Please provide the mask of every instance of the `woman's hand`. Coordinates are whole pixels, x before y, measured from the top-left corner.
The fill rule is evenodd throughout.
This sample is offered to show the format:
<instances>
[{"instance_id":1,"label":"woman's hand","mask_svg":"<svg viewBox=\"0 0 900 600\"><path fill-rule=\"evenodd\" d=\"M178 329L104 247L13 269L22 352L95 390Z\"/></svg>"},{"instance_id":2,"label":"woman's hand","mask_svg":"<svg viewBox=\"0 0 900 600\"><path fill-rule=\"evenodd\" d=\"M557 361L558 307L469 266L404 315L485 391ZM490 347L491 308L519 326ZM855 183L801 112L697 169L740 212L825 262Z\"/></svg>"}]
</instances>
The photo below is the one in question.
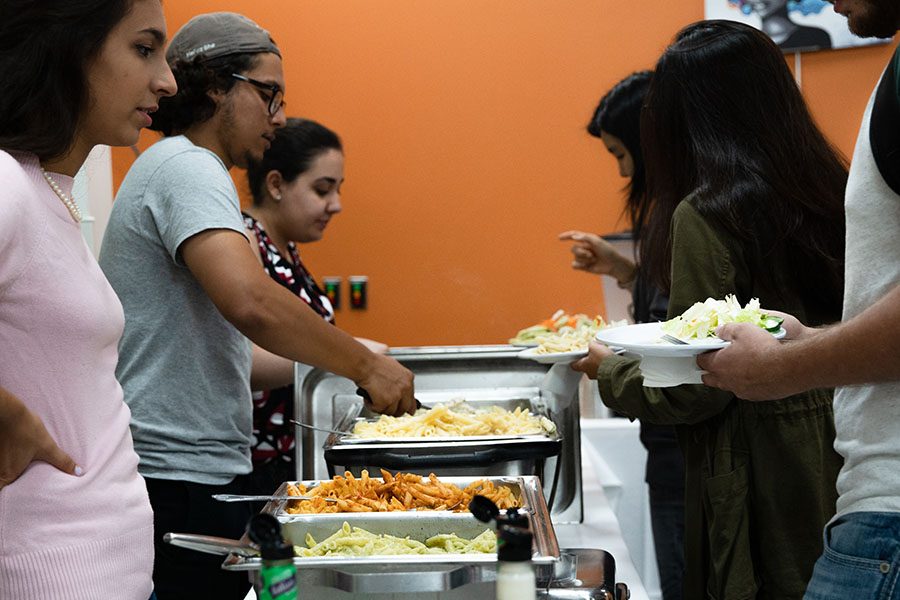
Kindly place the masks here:
<instances>
[{"instance_id":1,"label":"woman's hand","mask_svg":"<svg viewBox=\"0 0 900 600\"><path fill-rule=\"evenodd\" d=\"M571 369L584 373L592 379L596 379L598 369L601 363L607 358L615 354L606 346L592 341L589 345L589 352L587 356L575 362L571 365Z\"/></svg>"},{"instance_id":2,"label":"woman's hand","mask_svg":"<svg viewBox=\"0 0 900 600\"><path fill-rule=\"evenodd\" d=\"M560 240L574 242L571 251L574 256L572 267L577 270L582 270L590 273L614 277L622 285L626 285L634 279L635 273L635 265L632 260L619 254L610 243L595 234L578 231L566 231L558 235Z\"/></svg>"},{"instance_id":3,"label":"woman's hand","mask_svg":"<svg viewBox=\"0 0 900 600\"><path fill-rule=\"evenodd\" d=\"M66 473L80 476L82 472L71 457L60 449L48 433L41 419L27 408L22 401L0 387L0 489L14 482L28 467L33 461L43 461Z\"/></svg>"}]
</instances>

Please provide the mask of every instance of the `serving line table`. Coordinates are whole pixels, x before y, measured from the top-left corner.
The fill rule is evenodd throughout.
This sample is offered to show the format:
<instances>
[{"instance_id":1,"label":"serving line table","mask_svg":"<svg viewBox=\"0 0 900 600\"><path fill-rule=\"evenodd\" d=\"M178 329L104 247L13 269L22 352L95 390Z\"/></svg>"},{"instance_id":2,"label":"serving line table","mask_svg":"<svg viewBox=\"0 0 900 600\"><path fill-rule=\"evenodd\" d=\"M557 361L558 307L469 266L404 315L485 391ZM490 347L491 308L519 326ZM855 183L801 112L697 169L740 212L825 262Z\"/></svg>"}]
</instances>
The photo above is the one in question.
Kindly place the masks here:
<instances>
[{"instance_id":1,"label":"serving line table","mask_svg":"<svg viewBox=\"0 0 900 600\"><path fill-rule=\"evenodd\" d=\"M480 397L513 390L523 391L549 409L562 438L562 448L544 469L544 494L549 500L552 520L560 549L598 549L606 551L616 562L615 581L626 583L635 600L658 600L658 587L654 578L646 579L652 588L649 596L641 576L656 568L647 561L646 545L634 543L645 539L642 517L635 523L631 503L646 496L643 480L645 455L638 441L637 426L623 419L584 418L604 413L595 386L565 364L547 365L518 358L520 349L504 345L395 348L391 354L415 373L417 393L423 401L448 395ZM495 594L493 578L455 572L441 592L396 593L397 585L384 585L383 577L372 577L373 593L353 572L331 571L330 581L313 572L299 578L302 583L301 597L343 599L368 598L399 600L492 600ZM295 383L295 413L302 422L332 429L348 406L356 406L359 401L353 382L319 370L308 370L297 364ZM297 429L299 479L329 479L324 452L326 434ZM527 461L508 461L482 468L463 464L465 474L506 475L539 475ZM438 590L441 584L417 586ZM438 570L428 576L440 579Z\"/></svg>"},{"instance_id":2,"label":"serving line table","mask_svg":"<svg viewBox=\"0 0 900 600\"><path fill-rule=\"evenodd\" d=\"M597 466L591 462L600 460L595 452L585 447L582 457L582 477L584 505L584 519L583 523L558 524L555 528L560 548L593 548L602 549L612 554L616 562L616 580L628 584L632 600L650 600L632 561L613 509L605 494L599 476ZM463 586L450 591L437 593L393 594L371 594L349 593L322 586L302 586L297 597L333 600L493 600L495 592L493 583L477 583ZM257 600L256 594L251 590L244 600Z\"/></svg>"}]
</instances>

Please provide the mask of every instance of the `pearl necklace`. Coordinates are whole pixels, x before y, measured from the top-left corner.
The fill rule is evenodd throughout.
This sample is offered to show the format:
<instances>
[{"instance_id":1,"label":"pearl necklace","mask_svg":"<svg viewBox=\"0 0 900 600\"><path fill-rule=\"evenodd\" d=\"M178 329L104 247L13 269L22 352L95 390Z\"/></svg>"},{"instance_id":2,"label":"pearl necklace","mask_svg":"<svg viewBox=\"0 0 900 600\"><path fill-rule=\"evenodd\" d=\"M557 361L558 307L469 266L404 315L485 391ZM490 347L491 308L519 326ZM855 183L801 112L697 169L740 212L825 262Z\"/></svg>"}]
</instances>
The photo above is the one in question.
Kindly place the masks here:
<instances>
[{"instance_id":1,"label":"pearl necklace","mask_svg":"<svg viewBox=\"0 0 900 600\"><path fill-rule=\"evenodd\" d=\"M75 222L80 223L83 218L80 210L75 201L63 191L57 183L43 167L39 167L43 176L53 191L66 207Z\"/></svg>"}]
</instances>

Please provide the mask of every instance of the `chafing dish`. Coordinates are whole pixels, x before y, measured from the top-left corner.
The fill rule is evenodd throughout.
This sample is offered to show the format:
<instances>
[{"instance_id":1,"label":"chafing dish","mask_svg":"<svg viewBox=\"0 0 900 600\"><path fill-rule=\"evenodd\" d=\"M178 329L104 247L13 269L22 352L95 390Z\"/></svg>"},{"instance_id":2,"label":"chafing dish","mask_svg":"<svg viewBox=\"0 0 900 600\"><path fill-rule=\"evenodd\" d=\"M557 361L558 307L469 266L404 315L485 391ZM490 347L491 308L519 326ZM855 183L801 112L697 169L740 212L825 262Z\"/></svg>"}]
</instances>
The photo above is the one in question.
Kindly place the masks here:
<instances>
[{"instance_id":1,"label":"chafing dish","mask_svg":"<svg viewBox=\"0 0 900 600\"><path fill-rule=\"evenodd\" d=\"M307 586L323 586L350 592L383 593L429 593L447 591L469 584L482 584L495 581L497 554L441 554L362 557L295 557L294 562L298 569L298 583ZM284 512L285 500L268 502L262 511L276 516L282 524L282 533L291 544L303 545L307 531L320 541L338 529L344 521L374 533L385 533L422 540L439 533L456 533L463 537L474 537L489 527L468 513L454 513L446 511L403 511L379 513L337 513L292 515ZM523 501L534 537L533 560L538 565L552 565L559 557L559 549L539 480L531 475L508 478L458 477L442 478L444 482L463 487L478 479L489 479L496 485L514 487ZM233 553L228 555L223 565L224 570L249 571L252 579L257 577L262 561L256 556L242 556ZM287 482L278 488L279 493L286 491ZM307 481L306 485L316 485L319 481ZM249 546L246 534L241 542Z\"/></svg>"},{"instance_id":2,"label":"chafing dish","mask_svg":"<svg viewBox=\"0 0 900 600\"><path fill-rule=\"evenodd\" d=\"M446 474L448 469L495 468L504 469L501 463L516 462L515 473L543 475L543 460L560 454L563 439L558 429L552 432L523 435L505 435L361 438L350 435L358 422L379 418L359 403L347 409L335 428L345 435L332 434L327 437L324 447L324 457L331 475L342 469L357 470L379 468L418 472L425 472L439 468ZM426 391L420 392L420 398L431 404L462 398L473 408L484 408L495 406L511 411L517 408L529 409L532 414L545 417L553 422L553 415L546 403L533 388L500 388L488 390L459 390L430 393ZM507 474L495 472L490 474Z\"/></svg>"},{"instance_id":3,"label":"chafing dish","mask_svg":"<svg viewBox=\"0 0 900 600\"><path fill-rule=\"evenodd\" d=\"M499 476L532 475L545 473L544 490L554 523L577 523L582 521L579 409L579 375L566 365L547 365L518 358L519 349L508 346L460 346L446 347L394 348L390 354L415 373L416 395L425 405L459 396L487 397L499 390L518 390L527 401L537 398L548 408L561 440L559 453L544 459L511 460L478 467L448 467L433 465L419 469L406 469L422 474L433 471L440 477L462 475ZM310 370L298 364L295 387L295 413L298 419L314 426L334 429L350 410L359 411L360 399L356 392L356 384L348 379L317 369ZM323 450L330 434L296 428L298 442L297 450L298 479L323 479L343 471L347 465L327 464ZM350 470L357 475L362 468L378 466L374 464L356 464Z\"/></svg>"},{"instance_id":4,"label":"chafing dish","mask_svg":"<svg viewBox=\"0 0 900 600\"><path fill-rule=\"evenodd\" d=\"M304 546L307 532L320 541L336 532L346 520L352 527L359 527L376 534L386 534L423 541L433 535L454 533L465 538L474 538L490 526L477 520L469 512L429 511L404 511L355 513L290 514L285 511L286 499L268 502L262 511L276 516L282 524L282 534L291 545ZM496 486L510 487L521 500L534 536L533 559L536 564L553 563L559 556L559 549L539 480L533 476L486 478L469 476L440 478L443 482L463 488L480 479L488 479ZM398 555L389 557L390 562L395 565L496 563L496 554L430 554L426 555ZM299 567L324 567L375 566L385 563L385 556L359 557L295 557L294 562ZM223 568L234 570L254 570L259 568L259 559L254 557L230 556ZM287 481L278 488L276 495L286 494L288 485ZM303 481L308 488L314 488L321 481Z\"/></svg>"},{"instance_id":5,"label":"chafing dish","mask_svg":"<svg viewBox=\"0 0 900 600\"><path fill-rule=\"evenodd\" d=\"M353 593L373 593L396 594L402 597L416 597L424 593L446 592L465 586L469 598L493 597L493 583L496 578L496 554L430 555L361 557L296 557L298 586L323 595L330 589ZM533 559L535 566L538 598L546 600L626 600L629 592L624 584L615 582L615 561L607 552L593 549L559 549L540 484L533 475L510 478L488 478L494 485L511 487L519 497L534 534ZM302 544L307 531L320 541L337 530L344 521L372 532L423 539L438 533L456 533L463 537L475 537L488 526L467 513L424 511L365 513L288 514L284 510L287 500L272 500L262 510L277 517L282 524L283 533L290 543ZM246 535L239 541L193 535L168 534L176 544L205 552L228 554L223 567L228 570L245 571L255 582L262 562ZM480 477L443 478L443 482L465 487ZM321 480L299 482L311 487L321 484ZM278 493L286 492L287 482L278 487Z\"/></svg>"}]
</instances>

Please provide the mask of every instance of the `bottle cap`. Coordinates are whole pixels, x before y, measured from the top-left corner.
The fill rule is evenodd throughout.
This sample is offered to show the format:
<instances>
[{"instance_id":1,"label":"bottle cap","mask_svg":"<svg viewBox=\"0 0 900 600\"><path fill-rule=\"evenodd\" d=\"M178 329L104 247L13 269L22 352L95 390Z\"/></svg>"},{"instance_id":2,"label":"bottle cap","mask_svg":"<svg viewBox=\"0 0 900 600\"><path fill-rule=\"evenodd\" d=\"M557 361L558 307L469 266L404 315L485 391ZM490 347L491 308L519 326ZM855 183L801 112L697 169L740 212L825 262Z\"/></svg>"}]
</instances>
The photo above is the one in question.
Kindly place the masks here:
<instances>
[{"instance_id":1,"label":"bottle cap","mask_svg":"<svg viewBox=\"0 0 900 600\"><path fill-rule=\"evenodd\" d=\"M515 562L530 561L532 558L532 541L533 537L530 531L521 527L505 525L498 526L498 560L502 562Z\"/></svg>"},{"instance_id":2,"label":"bottle cap","mask_svg":"<svg viewBox=\"0 0 900 600\"><path fill-rule=\"evenodd\" d=\"M260 553L263 560L293 559L293 547L282 538L280 522L272 515L261 513L253 516L248 525L248 537L260 547Z\"/></svg>"},{"instance_id":3,"label":"bottle cap","mask_svg":"<svg viewBox=\"0 0 900 600\"><path fill-rule=\"evenodd\" d=\"M469 511L480 521L487 523L497 518L499 514L499 509L496 504L487 497L475 494L469 504Z\"/></svg>"},{"instance_id":4,"label":"bottle cap","mask_svg":"<svg viewBox=\"0 0 900 600\"><path fill-rule=\"evenodd\" d=\"M499 515L496 517L498 524L505 524L510 526L523 528L525 529L529 529L529 521L526 513L514 507L506 510L505 515Z\"/></svg>"}]
</instances>

